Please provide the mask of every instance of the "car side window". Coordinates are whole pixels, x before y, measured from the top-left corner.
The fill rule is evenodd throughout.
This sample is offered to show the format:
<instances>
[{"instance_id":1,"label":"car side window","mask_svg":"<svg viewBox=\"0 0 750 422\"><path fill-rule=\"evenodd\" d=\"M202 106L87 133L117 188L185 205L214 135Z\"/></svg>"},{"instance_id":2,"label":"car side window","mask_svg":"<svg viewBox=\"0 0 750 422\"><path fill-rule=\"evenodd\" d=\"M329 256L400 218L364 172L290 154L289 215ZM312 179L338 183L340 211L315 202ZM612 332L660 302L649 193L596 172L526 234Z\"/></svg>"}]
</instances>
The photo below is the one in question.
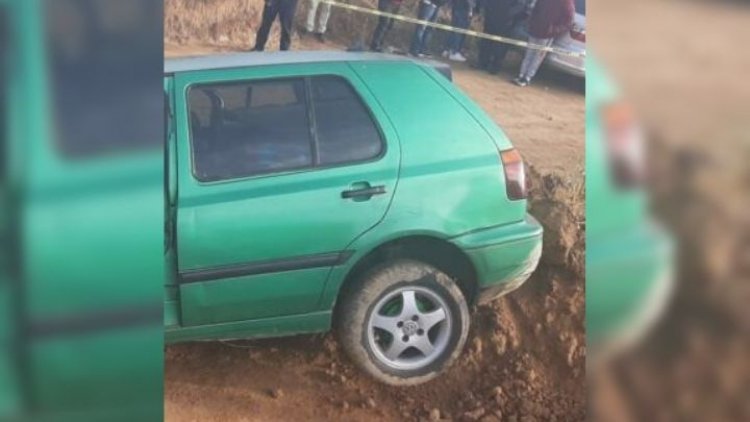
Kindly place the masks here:
<instances>
[{"instance_id":1,"label":"car side window","mask_svg":"<svg viewBox=\"0 0 750 422\"><path fill-rule=\"evenodd\" d=\"M313 152L304 78L294 79L191 86L188 93L194 173L197 179L204 181L214 181L240 178L254 175L309 167L313 165Z\"/></svg>"},{"instance_id":2,"label":"car side window","mask_svg":"<svg viewBox=\"0 0 750 422\"><path fill-rule=\"evenodd\" d=\"M381 135L370 114L356 92L343 78L332 76L322 76L311 79L313 103L315 112L316 134L318 148L319 164L323 166L343 163L364 161L377 157L382 152L383 146Z\"/></svg>"}]
</instances>

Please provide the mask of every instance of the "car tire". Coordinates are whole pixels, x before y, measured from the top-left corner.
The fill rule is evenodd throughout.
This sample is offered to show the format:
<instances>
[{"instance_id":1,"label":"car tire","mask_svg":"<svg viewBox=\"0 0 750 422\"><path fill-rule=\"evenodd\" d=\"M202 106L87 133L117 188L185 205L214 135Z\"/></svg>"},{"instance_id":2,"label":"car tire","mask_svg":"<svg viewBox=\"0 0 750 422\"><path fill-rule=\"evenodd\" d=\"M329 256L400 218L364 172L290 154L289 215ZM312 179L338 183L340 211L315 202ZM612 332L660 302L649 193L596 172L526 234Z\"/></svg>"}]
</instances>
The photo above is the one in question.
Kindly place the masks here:
<instances>
[{"instance_id":1,"label":"car tire","mask_svg":"<svg viewBox=\"0 0 750 422\"><path fill-rule=\"evenodd\" d=\"M415 260L396 260L376 267L367 272L342 293L335 322L339 341L343 349L356 364L378 380L390 385L405 386L420 384L433 378L453 363L460 354L467 339L470 320L467 302L462 292L450 277L430 265Z\"/></svg>"}]
</instances>

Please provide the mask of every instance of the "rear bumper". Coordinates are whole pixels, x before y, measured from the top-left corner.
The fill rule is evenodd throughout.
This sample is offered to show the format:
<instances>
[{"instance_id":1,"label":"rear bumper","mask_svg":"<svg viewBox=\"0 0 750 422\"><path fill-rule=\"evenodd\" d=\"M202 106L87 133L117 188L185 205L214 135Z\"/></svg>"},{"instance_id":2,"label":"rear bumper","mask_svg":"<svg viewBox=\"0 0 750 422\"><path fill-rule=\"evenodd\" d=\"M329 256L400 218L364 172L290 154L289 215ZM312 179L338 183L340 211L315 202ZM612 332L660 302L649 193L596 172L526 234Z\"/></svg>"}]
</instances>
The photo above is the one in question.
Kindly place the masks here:
<instances>
[{"instance_id":1,"label":"rear bumper","mask_svg":"<svg viewBox=\"0 0 750 422\"><path fill-rule=\"evenodd\" d=\"M622 348L637 341L662 315L669 302L674 286L674 248L672 238L656 224L649 223L617 235L609 236L605 239L587 239L586 285L586 323L587 337L591 345L604 353L613 347Z\"/></svg>"},{"instance_id":2,"label":"rear bumper","mask_svg":"<svg viewBox=\"0 0 750 422\"><path fill-rule=\"evenodd\" d=\"M543 228L534 217L527 214L524 221L477 231L454 238L453 242L467 253L473 263L477 273L479 288L477 303L485 303L513 291L524 283L536 268L541 256Z\"/></svg>"}]
</instances>

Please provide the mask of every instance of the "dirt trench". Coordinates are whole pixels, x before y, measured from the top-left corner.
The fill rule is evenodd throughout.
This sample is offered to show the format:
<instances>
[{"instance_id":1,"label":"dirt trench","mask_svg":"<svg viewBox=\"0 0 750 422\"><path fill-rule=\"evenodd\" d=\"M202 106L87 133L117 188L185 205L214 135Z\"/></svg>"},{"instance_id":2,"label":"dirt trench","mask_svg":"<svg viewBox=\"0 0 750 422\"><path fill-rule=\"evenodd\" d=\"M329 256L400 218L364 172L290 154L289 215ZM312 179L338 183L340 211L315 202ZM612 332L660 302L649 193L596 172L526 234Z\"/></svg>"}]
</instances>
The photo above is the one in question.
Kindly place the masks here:
<instances>
[{"instance_id":1,"label":"dirt trench","mask_svg":"<svg viewBox=\"0 0 750 422\"><path fill-rule=\"evenodd\" d=\"M545 244L540 267L526 284L516 292L474 311L468 343L461 357L445 374L426 384L409 388L390 388L371 379L354 367L340 350L332 334L249 341L191 343L169 346L166 351L165 374L165 418L170 421L405 420L528 421L577 421L585 418L586 389L585 382L584 288L583 122L584 104L581 82L542 70L537 84L522 92L508 82L519 57L511 56L501 77L480 73L464 65L454 66L454 81L498 122L530 165L531 190L530 210L545 226ZM261 1L219 0L166 0L166 56L205 54L218 51L238 51L248 48L260 15ZM331 21L334 41L324 44L295 35L293 49L343 49L363 29L347 30L347 17L334 14ZM268 45L275 48L277 41L275 28ZM308 2L301 0L298 23ZM394 41L403 44L406 29Z\"/></svg>"}]
</instances>

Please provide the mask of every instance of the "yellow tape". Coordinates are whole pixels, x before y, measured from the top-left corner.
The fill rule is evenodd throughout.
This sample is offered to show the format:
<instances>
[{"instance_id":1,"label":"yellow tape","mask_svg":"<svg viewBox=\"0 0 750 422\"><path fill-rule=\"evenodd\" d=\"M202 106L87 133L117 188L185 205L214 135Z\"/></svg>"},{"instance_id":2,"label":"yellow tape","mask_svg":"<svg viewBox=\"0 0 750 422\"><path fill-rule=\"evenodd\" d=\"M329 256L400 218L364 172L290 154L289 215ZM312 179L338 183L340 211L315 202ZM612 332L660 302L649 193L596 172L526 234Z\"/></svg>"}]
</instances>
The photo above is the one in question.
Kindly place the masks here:
<instances>
[{"instance_id":1,"label":"yellow tape","mask_svg":"<svg viewBox=\"0 0 750 422\"><path fill-rule=\"evenodd\" d=\"M585 53L574 52L554 47L541 46L515 39L475 31L467 29L458 28L443 24L421 20L414 18L390 13L340 2L333 0L322 0L322 2L336 7L364 13L372 15L385 17L400 21L428 26L446 31L459 33L485 39L529 49L551 52L562 55L585 58Z\"/></svg>"}]
</instances>

